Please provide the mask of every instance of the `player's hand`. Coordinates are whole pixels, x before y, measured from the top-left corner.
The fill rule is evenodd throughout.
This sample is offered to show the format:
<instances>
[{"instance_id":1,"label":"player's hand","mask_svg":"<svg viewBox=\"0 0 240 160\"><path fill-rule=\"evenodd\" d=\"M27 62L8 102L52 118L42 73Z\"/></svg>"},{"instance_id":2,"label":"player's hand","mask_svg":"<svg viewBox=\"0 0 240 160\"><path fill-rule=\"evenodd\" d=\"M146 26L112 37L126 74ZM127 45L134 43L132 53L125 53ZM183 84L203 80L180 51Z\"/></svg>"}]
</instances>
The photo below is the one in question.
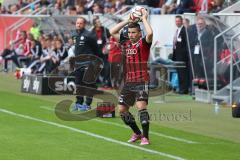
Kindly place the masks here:
<instances>
[{"instance_id":1,"label":"player's hand","mask_svg":"<svg viewBox=\"0 0 240 160\"><path fill-rule=\"evenodd\" d=\"M128 16L128 23L132 23L135 22L131 19L130 15L131 17L131 12Z\"/></svg>"},{"instance_id":2,"label":"player's hand","mask_svg":"<svg viewBox=\"0 0 240 160\"><path fill-rule=\"evenodd\" d=\"M142 15L141 20L143 20L143 19L147 20L148 16L148 11L146 9L142 9Z\"/></svg>"}]
</instances>

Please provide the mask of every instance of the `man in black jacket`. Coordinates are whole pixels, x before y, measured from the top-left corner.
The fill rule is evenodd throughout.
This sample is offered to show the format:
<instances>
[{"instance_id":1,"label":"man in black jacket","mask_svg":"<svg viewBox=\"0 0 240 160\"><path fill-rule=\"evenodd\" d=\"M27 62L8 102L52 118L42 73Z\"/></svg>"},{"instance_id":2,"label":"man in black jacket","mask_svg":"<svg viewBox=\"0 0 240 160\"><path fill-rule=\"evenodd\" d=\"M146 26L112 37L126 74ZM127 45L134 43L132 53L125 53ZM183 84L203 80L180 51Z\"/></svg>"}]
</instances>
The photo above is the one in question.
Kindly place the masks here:
<instances>
[{"instance_id":1,"label":"man in black jacket","mask_svg":"<svg viewBox=\"0 0 240 160\"><path fill-rule=\"evenodd\" d=\"M175 21L177 28L178 28L175 34L173 42L173 56L172 60L175 61L180 61L185 62L186 67L184 68L178 68L177 71L179 79L179 93L182 94L186 94L188 93L189 81L189 67L188 63L189 61L188 56L187 39L186 34L186 30L184 26L183 25L183 20L181 16L176 16Z\"/></svg>"},{"instance_id":2,"label":"man in black jacket","mask_svg":"<svg viewBox=\"0 0 240 160\"><path fill-rule=\"evenodd\" d=\"M78 87L77 96L76 95L77 100L76 102L73 110L89 110L92 102L93 96L93 91L96 87L96 83L95 78L93 78L88 74L90 69L94 68L94 64L98 59L95 55L99 54L98 53L98 49L96 37L89 31L85 29L86 23L86 19L82 17L79 17L76 21L76 30L73 35L73 39L75 46L75 66L78 65L75 69L75 82ZM83 104L84 102L84 96L85 98L85 104Z\"/></svg>"}]
</instances>

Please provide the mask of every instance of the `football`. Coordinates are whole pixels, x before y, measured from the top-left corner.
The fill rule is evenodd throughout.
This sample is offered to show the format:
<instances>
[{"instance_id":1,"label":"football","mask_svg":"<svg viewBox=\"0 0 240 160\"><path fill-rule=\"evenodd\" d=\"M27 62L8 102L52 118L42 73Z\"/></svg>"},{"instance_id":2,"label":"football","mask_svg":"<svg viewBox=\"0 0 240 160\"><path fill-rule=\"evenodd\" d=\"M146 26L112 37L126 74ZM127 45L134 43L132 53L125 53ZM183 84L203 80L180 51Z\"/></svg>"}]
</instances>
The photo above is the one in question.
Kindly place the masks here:
<instances>
[{"instance_id":1,"label":"football","mask_svg":"<svg viewBox=\"0 0 240 160\"><path fill-rule=\"evenodd\" d=\"M134 22L138 22L141 21L141 17L143 13L142 14L142 10L146 10L144 7L140 6L134 6L136 7L132 8L130 15L129 19L130 17L130 21Z\"/></svg>"}]
</instances>

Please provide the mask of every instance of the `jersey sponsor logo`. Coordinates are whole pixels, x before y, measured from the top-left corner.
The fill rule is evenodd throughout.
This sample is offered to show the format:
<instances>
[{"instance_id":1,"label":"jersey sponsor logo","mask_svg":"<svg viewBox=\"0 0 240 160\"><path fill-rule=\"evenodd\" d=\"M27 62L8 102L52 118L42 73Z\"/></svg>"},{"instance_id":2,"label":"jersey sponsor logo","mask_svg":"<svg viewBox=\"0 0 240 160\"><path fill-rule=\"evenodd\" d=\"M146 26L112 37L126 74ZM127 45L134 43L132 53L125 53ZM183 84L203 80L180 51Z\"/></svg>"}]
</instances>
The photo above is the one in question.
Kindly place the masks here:
<instances>
[{"instance_id":1,"label":"jersey sponsor logo","mask_svg":"<svg viewBox=\"0 0 240 160\"><path fill-rule=\"evenodd\" d=\"M126 49L127 56L128 55L133 55L137 54L137 50L135 49Z\"/></svg>"}]
</instances>

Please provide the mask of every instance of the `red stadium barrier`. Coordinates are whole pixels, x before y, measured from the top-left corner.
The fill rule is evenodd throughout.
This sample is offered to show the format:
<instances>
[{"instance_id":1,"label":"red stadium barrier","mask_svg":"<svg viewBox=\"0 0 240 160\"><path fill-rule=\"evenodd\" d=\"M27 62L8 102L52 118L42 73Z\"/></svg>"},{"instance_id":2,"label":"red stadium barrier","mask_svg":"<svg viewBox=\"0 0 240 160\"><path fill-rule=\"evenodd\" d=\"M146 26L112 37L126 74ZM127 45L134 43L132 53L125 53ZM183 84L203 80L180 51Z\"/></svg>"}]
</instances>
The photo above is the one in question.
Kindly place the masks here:
<instances>
[{"instance_id":1,"label":"red stadium barrier","mask_svg":"<svg viewBox=\"0 0 240 160\"><path fill-rule=\"evenodd\" d=\"M14 37L15 39L17 30L24 30L29 31L33 23L33 20L29 18L27 18L27 21L23 24L21 25L17 28L13 30L12 29L8 29L9 27L18 21L22 19L22 20L25 18L19 17L2 17L1 15L0 20L0 51L1 51L9 45L9 41L11 40L11 36L10 38L11 34L13 39ZM4 34L6 30L7 31L6 38L6 42L4 42L5 40ZM14 25L15 26L18 24Z\"/></svg>"}]
</instances>

